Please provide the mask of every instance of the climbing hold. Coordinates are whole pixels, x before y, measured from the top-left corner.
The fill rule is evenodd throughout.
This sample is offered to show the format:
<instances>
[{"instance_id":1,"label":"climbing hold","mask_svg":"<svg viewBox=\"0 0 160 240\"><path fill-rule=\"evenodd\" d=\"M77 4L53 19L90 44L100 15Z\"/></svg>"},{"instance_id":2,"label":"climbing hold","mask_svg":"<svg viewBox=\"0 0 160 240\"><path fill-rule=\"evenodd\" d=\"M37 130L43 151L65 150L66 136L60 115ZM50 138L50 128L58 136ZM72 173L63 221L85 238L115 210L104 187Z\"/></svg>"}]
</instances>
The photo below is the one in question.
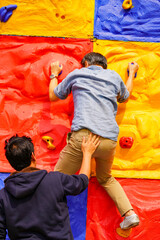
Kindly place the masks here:
<instances>
[{"instance_id":1,"label":"climbing hold","mask_svg":"<svg viewBox=\"0 0 160 240\"><path fill-rule=\"evenodd\" d=\"M59 74L57 75L61 75L62 73L62 69ZM60 68L63 67L61 64L59 66Z\"/></svg>"},{"instance_id":2,"label":"climbing hold","mask_svg":"<svg viewBox=\"0 0 160 240\"><path fill-rule=\"evenodd\" d=\"M14 11L17 7L17 5L11 5L13 4L3 7L0 8L0 21L2 22L6 22L11 16L13 12L13 9Z\"/></svg>"},{"instance_id":3,"label":"climbing hold","mask_svg":"<svg viewBox=\"0 0 160 240\"><path fill-rule=\"evenodd\" d=\"M124 229L118 228L117 227L116 231L118 235L124 238L125 238L129 237L130 233L131 235L132 229L122 230Z\"/></svg>"},{"instance_id":4,"label":"climbing hold","mask_svg":"<svg viewBox=\"0 0 160 240\"><path fill-rule=\"evenodd\" d=\"M0 8L0 20L3 21L5 16L7 12L7 9L5 7L1 7L3 8Z\"/></svg>"},{"instance_id":5,"label":"climbing hold","mask_svg":"<svg viewBox=\"0 0 160 240\"><path fill-rule=\"evenodd\" d=\"M133 7L132 4L132 0L124 0L122 5L123 9L131 9Z\"/></svg>"},{"instance_id":6,"label":"climbing hold","mask_svg":"<svg viewBox=\"0 0 160 240\"><path fill-rule=\"evenodd\" d=\"M123 148L131 148L133 144L134 140L132 137L121 137L119 141L119 143L122 149Z\"/></svg>"},{"instance_id":7,"label":"climbing hold","mask_svg":"<svg viewBox=\"0 0 160 240\"><path fill-rule=\"evenodd\" d=\"M42 139L43 140L47 143L47 148L50 149L55 149L55 146L53 144L53 138L49 136L43 136Z\"/></svg>"},{"instance_id":8,"label":"climbing hold","mask_svg":"<svg viewBox=\"0 0 160 240\"><path fill-rule=\"evenodd\" d=\"M129 70L127 69L128 77L129 75ZM135 74L135 79L137 76L137 71ZM132 62L131 64L133 65L135 63Z\"/></svg>"}]
</instances>

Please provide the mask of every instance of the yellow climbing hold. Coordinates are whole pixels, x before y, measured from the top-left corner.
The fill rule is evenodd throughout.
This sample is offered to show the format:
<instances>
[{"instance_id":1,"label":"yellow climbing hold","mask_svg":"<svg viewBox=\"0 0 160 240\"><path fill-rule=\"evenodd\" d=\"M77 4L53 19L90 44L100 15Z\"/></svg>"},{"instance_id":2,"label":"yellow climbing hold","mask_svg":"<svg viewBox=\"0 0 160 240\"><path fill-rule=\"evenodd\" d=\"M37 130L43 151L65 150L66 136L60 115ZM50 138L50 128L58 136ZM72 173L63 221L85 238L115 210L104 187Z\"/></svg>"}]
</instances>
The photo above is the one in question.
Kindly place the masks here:
<instances>
[{"instance_id":1,"label":"yellow climbing hold","mask_svg":"<svg viewBox=\"0 0 160 240\"><path fill-rule=\"evenodd\" d=\"M124 0L124 1L122 5L123 9L129 9L133 7L132 4L132 0Z\"/></svg>"},{"instance_id":2,"label":"yellow climbing hold","mask_svg":"<svg viewBox=\"0 0 160 240\"><path fill-rule=\"evenodd\" d=\"M132 231L132 229L122 230L124 229L118 228L117 227L116 231L118 235L124 238L128 238Z\"/></svg>"},{"instance_id":3,"label":"yellow climbing hold","mask_svg":"<svg viewBox=\"0 0 160 240\"><path fill-rule=\"evenodd\" d=\"M55 149L55 146L53 144L53 138L49 136L43 136L42 139L43 140L47 143L47 148L50 149Z\"/></svg>"}]
</instances>

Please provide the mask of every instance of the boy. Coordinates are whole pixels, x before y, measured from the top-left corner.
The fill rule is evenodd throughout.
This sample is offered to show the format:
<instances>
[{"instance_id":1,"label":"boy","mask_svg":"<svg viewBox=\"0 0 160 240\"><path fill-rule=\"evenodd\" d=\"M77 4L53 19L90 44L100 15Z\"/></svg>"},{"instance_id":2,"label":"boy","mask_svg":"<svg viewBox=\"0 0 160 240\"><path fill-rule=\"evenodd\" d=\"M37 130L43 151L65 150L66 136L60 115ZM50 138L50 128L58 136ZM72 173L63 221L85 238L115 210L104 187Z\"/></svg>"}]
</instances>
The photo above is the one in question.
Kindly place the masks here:
<instances>
[{"instance_id":1,"label":"boy","mask_svg":"<svg viewBox=\"0 0 160 240\"><path fill-rule=\"evenodd\" d=\"M55 101L59 98L64 100L72 90L74 105L74 115L67 145L64 148L61 153L58 161L55 167L55 171L59 171L68 174L76 173L80 167L82 159L82 154L80 146L82 141L83 136L88 136L91 132L100 136L101 143L93 155L96 161L96 176L98 181L104 188L115 203L121 215L124 219L120 226L123 229L127 229L139 225L139 218L135 213L124 191L116 179L111 174L111 170L116 148L119 129L115 119L117 111L117 101L121 103L128 100L133 88L133 80L139 67L136 62L130 63L128 64L129 74L127 81L125 85L120 76L114 71L107 69L107 61L105 57L98 53L92 52L85 55L81 62L83 67L81 69L77 69L72 72L59 84L57 78L63 67L57 62L51 63L51 79L49 87L49 97L51 101Z\"/></svg>"},{"instance_id":2,"label":"boy","mask_svg":"<svg viewBox=\"0 0 160 240\"><path fill-rule=\"evenodd\" d=\"M5 240L6 234L6 229L8 230L8 234L11 240L16 239L34 239L69 240L73 240L73 236L70 227L68 210L66 198L67 195L77 195L87 188L88 184L88 178L90 174L90 167L91 157L100 142L98 137L90 135L87 141L83 137L82 145L83 159L79 175L74 175L70 176L59 172L51 172L49 173L45 170L36 169L36 159L34 153L34 147L31 139L25 136L21 137L17 135L5 141L5 154L10 164L16 171L9 176L5 181L5 187L0 192L0 238Z\"/></svg>"}]
</instances>

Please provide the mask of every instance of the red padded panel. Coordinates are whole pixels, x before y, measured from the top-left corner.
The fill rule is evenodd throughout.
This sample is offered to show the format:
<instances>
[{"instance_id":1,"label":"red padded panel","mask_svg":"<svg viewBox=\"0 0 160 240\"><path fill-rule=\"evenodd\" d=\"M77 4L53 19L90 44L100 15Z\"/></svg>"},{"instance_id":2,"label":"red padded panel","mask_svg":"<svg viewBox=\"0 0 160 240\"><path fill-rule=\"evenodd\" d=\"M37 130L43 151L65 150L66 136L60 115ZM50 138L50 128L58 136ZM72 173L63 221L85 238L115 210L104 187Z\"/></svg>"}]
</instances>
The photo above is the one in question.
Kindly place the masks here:
<instances>
[{"instance_id":1,"label":"red padded panel","mask_svg":"<svg viewBox=\"0 0 160 240\"><path fill-rule=\"evenodd\" d=\"M124 239L131 240L151 240L149 239L160 240L160 207L160 191L159 193L160 185L160 180L130 179L117 179L123 187L129 198L134 209L138 214L140 218L140 225L133 229L129 237ZM117 210L113 202L101 186L97 182L96 178L91 178L89 186L88 191L87 219L86 240L123 240L124 238L120 237L116 232L116 228L119 227L119 223L123 220Z\"/></svg>"},{"instance_id":2,"label":"red padded panel","mask_svg":"<svg viewBox=\"0 0 160 240\"><path fill-rule=\"evenodd\" d=\"M35 151L37 159L38 167L52 170L59 156L59 153L66 143L66 135L70 130L71 122L73 115L73 105L72 96L70 96L65 100L60 100L56 103L52 103L49 101L48 92L50 69L50 62L58 60L63 64L63 72L59 78L59 82L70 72L76 68L81 68L80 62L84 55L94 49L91 40L81 39L48 38L46 37L27 37L5 36L0 36L1 45L0 46L1 55L0 60L0 145L2 146L0 149L0 172L8 172L12 170L5 158L3 148L5 139L9 138L17 133L21 136L26 135L31 137L35 145ZM47 135L52 137L54 141L53 143L57 148L54 150L49 150L46 143L42 141L42 137Z\"/></svg>"}]
</instances>

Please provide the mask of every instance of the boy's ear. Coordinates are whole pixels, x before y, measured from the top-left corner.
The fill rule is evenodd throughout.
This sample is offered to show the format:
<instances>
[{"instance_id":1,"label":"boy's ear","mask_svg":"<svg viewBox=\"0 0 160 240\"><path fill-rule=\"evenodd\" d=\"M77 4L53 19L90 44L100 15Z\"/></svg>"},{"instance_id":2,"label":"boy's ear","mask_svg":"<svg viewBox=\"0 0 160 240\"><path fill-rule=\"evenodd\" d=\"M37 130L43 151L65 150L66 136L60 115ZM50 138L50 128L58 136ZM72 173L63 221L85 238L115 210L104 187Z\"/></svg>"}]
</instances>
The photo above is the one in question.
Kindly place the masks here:
<instances>
[{"instance_id":1,"label":"boy's ear","mask_svg":"<svg viewBox=\"0 0 160 240\"><path fill-rule=\"evenodd\" d=\"M36 162L36 158L33 152L32 151L31 160L32 162Z\"/></svg>"},{"instance_id":2,"label":"boy's ear","mask_svg":"<svg viewBox=\"0 0 160 240\"><path fill-rule=\"evenodd\" d=\"M87 61L85 61L85 67L88 67L89 65Z\"/></svg>"}]
</instances>

